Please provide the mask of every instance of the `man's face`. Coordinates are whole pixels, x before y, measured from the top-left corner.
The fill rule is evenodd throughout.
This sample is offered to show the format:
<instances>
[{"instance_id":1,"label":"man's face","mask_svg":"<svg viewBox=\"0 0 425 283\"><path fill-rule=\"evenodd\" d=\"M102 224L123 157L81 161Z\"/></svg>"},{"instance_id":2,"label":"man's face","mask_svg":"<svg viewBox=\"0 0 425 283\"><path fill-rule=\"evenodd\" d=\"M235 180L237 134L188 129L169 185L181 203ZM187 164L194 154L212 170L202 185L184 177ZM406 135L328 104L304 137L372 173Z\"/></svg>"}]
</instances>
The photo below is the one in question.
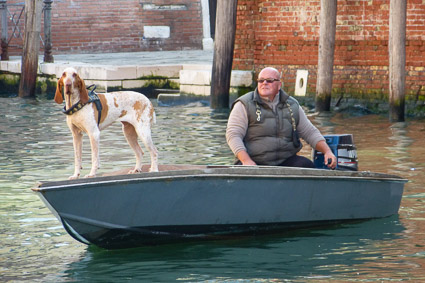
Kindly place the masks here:
<instances>
[{"instance_id":1,"label":"man's face","mask_svg":"<svg viewBox=\"0 0 425 283\"><path fill-rule=\"evenodd\" d=\"M265 69L260 72L260 73L258 77L258 81L259 81L257 85L258 93L259 93L261 97L266 98L273 100L275 96L278 92L282 85L280 80L279 79L279 74L275 71L271 69ZM274 80L270 82L266 80Z\"/></svg>"}]
</instances>

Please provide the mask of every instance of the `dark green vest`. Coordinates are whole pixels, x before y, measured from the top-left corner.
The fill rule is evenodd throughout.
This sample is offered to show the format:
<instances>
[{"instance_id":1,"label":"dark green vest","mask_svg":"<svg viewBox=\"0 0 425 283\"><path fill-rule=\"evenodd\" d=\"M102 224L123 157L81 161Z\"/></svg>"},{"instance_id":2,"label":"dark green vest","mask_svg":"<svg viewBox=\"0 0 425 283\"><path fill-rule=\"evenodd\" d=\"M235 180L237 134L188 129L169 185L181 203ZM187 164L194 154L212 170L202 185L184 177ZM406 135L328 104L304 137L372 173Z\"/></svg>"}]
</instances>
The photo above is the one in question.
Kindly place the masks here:
<instances>
[{"instance_id":1,"label":"dark green vest","mask_svg":"<svg viewBox=\"0 0 425 283\"><path fill-rule=\"evenodd\" d=\"M291 121L291 114L287 106L287 102L291 107L296 125L299 123L299 105L297 101L288 95L282 90L280 90L279 102L276 108L276 113L265 103L261 99L256 89L255 91L247 93L236 100L233 104L239 101L243 103L247 111L248 117L248 127L246 135L244 139L244 143L248 153L253 160L259 165L279 165L287 159L297 153L302 147L301 143L297 148L293 142L293 129Z\"/></svg>"}]
</instances>

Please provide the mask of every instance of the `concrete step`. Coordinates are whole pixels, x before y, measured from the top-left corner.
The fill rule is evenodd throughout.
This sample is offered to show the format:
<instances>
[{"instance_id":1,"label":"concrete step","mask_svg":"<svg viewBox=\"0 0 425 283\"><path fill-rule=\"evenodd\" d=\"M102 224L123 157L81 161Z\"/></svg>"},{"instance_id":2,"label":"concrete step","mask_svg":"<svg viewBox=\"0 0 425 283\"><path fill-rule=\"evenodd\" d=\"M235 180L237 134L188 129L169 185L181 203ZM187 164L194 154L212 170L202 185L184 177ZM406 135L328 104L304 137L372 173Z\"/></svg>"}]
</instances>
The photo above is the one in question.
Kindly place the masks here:
<instances>
[{"instance_id":1,"label":"concrete step","mask_svg":"<svg viewBox=\"0 0 425 283\"><path fill-rule=\"evenodd\" d=\"M193 68L187 69L184 67L179 73L180 93L208 96L209 96L211 91L211 79L212 73L211 68L207 69L197 69ZM230 84L231 88L230 92L235 92L237 87L251 87L253 83L253 73L250 71L237 71L233 70L231 74L231 80Z\"/></svg>"}]
</instances>

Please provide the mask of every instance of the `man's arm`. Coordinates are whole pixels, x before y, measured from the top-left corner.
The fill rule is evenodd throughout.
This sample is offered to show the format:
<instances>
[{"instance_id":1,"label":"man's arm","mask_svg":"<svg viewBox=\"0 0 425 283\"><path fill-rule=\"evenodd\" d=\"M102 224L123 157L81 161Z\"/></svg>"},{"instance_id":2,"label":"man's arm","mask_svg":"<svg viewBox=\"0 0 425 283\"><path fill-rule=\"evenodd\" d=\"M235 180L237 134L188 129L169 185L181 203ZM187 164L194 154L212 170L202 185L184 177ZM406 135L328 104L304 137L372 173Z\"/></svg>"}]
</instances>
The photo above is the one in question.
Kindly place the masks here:
<instances>
[{"instance_id":1,"label":"man's arm","mask_svg":"<svg viewBox=\"0 0 425 283\"><path fill-rule=\"evenodd\" d=\"M241 161L243 165L256 165L254 161L250 157L247 151L243 141L248 127L248 120L247 113L245 107L241 102L237 102L234 106L229 116L226 132L226 140L230 148L237 158Z\"/></svg>"},{"instance_id":2,"label":"man's arm","mask_svg":"<svg viewBox=\"0 0 425 283\"><path fill-rule=\"evenodd\" d=\"M311 147L316 148L317 143L322 140L323 141L325 140L321 133L320 132L311 122L306 115L301 106L299 108L299 122L297 126L297 130L301 138L305 140Z\"/></svg>"},{"instance_id":3,"label":"man's arm","mask_svg":"<svg viewBox=\"0 0 425 283\"><path fill-rule=\"evenodd\" d=\"M325 164L332 169L336 167L337 163L337 159L327 144L323 136L320 132L311 122L306 115L302 108L300 106L299 115L299 123L297 129L301 137L315 149L323 153L325 160ZM331 159L332 161L329 165L328 163L328 159Z\"/></svg>"}]
</instances>

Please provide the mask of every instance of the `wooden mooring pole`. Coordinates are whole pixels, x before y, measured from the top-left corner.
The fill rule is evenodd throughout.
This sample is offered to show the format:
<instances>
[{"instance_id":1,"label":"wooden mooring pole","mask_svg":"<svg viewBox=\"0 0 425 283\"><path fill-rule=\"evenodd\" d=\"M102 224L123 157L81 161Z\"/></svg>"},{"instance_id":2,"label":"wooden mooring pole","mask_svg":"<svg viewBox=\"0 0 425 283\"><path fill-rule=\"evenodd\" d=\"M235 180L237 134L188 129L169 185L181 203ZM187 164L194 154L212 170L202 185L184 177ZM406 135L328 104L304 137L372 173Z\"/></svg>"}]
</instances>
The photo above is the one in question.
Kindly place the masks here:
<instances>
[{"instance_id":1,"label":"wooden mooring pole","mask_svg":"<svg viewBox=\"0 0 425 283\"><path fill-rule=\"evenodd\" d=\"M47 63L53 63L54 59L52 53L51 31L51 16L52 4L53 0L44 0L44 52L44 62Z\"/></svg>"},{"instance_id":2,"label":"wooden mooring pole","mask_svg":"<svg viewBox=\"0 0 425 283\"><path fill-rule=\"evenodd\" d=\"M9 60L8 51L8 20L7 9L6 0L0 0L1 26L1 52L2 50L1 56L1 60L5 60L5 61Z\"/></svg>"},{"instance_id":3,"label":"wooden mooring pole","mask_svg":"<svg viewBox=\"0 0 425 283\"><path fill-rule=\"evenodd\" d=\"M337 4L337 0L321 0L320 25L319 52L317 78L315 104L315 112L330 111L331 98L333 74L334 55L336 26Z\"/></svg>"},{"instance_id":4,"label":"wooden mooring pole","mask_svg":"<svg viewBox=\"0 0 425 283\"><path fill-rule=\"evenodd\" d=\"M216 15L216 21L214 51L211 82L211 91L210 95L211 103L211 108L218 109L229 108L229 99L230 83L232 67L236 25L237 0L218 0Z\"/></svg>"},{"instance_id":5,"label":"wooden mooring pole","mask_svg":"<svg viewBox=\"0 0 425 283\"><path fill-rule=\"evenodd\" d=\"M405 67L406 57L406 51L405 47L406 39L406 19L407 7L406 0L391 0L390 3L389 38L389 111L389 118L391 122L395 122L404 121L405 117L405 85L406 71Z\"/></svg>"},{"instance_id":6,"label":"wooden mooring pole","mask_svg":"<svg viewBox=\"0 0 425 283\"><path fill-rule=\"evenodd\" d=\"M38 58L40 46L41 18L43 1L44 0L25 0L25 13L24 36L24 43L22 56L21 75L19 87L19 97L35 97L38 63Z\"/></svg>"}]
</instances>

